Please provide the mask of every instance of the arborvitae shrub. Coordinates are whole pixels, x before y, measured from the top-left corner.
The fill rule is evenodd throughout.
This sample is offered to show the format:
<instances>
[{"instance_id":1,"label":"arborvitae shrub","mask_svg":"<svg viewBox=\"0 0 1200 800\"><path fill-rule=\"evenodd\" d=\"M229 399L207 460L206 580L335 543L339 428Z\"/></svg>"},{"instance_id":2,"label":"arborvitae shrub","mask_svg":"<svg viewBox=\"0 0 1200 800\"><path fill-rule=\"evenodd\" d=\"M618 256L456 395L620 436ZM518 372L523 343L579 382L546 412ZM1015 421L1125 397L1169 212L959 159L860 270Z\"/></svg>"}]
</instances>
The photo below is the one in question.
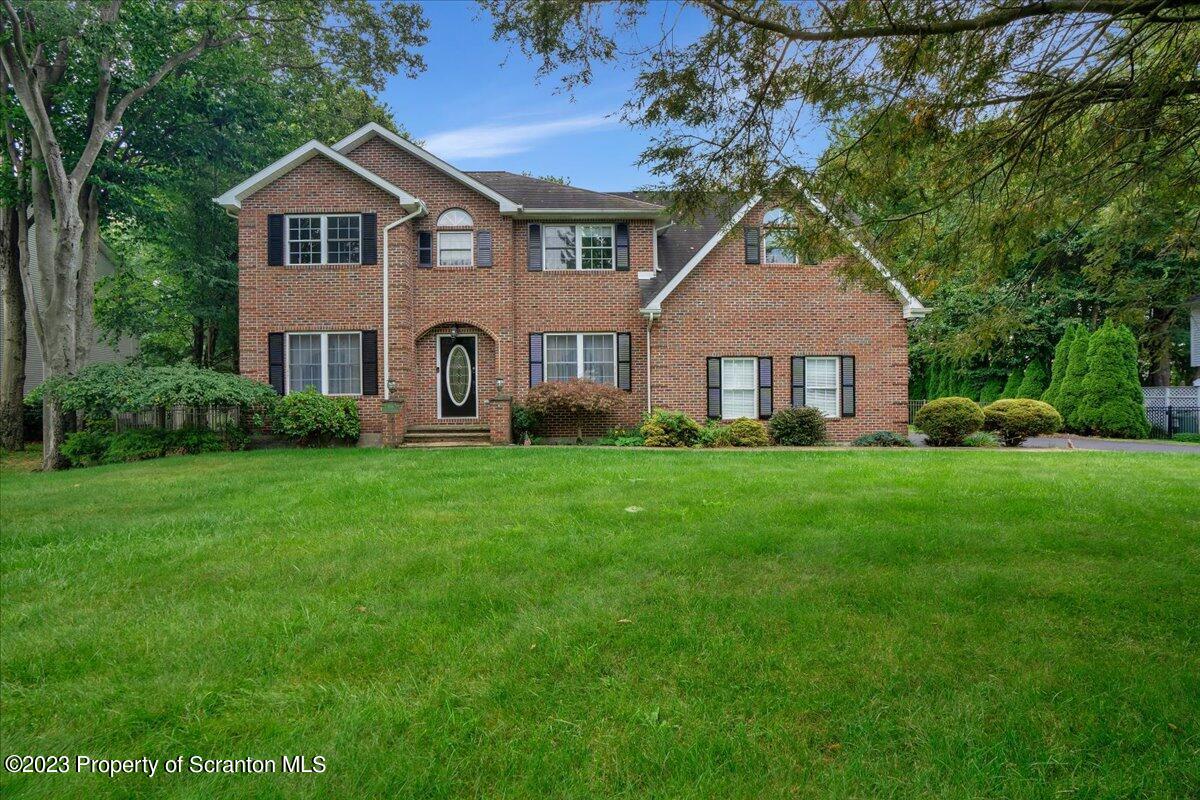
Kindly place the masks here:
<instances>
[{"instance_id":1,"label":"arborvitae shrub","mask_svg":"<svg viewBox=\"0 0 1200 800\"><path fill-rule=\"evenodd\" d=\"M950 364L944 363L940 372L937 396L939 398L949 396L953 394L953 383L954 369Z\"/></svg>"},{"instance_id":2,"label":"arborvitae shrub","mask_svg":"<svg viewBox=\"0 0 1200 800\"><path fill-rule=\"evenodd\" d=\"M1090 335L1084 327L1080 326L1072 340L1067 363L1055 406L1064 420L1065 427L1069 430L1077 430L1076 426L1075 413L1083 397L1083 383L1088 370L1088 351Z\"/></svg>"},{"instance_id":3,"label":"arborvitae shrub","mask_svg":"<svg viewBox=\"0 0 1200 800\"><path fill-rule=\"evenodd\" d=\"M1039 400L1046 389L1048 377L1045 367L1040 361L1035 360L1028 365L1017 393L1017 398Z\"/></svg>"},{"instance_id":4,"label":"arborvitae shrub","mask_svg":"<svg viewBox=\"0 0 1200 800\"><path fill-rule=\"evenodd\" d=\"M1019 369L1009 374L1001 395L1001 399L1011 399L1015 398L1024 377L1024 369Z\"/></svg>"},{"instance_id":5,"label":"arborvitae shrub","mask_svg":"<svg viewBox=\"0 0 1200 800\"><path fill-rule=\"evenodd\" d=\"M1051 371L1051 381L1040 399L1044 402L1055 405L1065 374L1069 358L1069 352L1078 326L1071 326L1066 329L1056 346Z\"/></svg>"},{"instance_id":6,"label":"arborvitae shrub","mask_svg":"<svg viewBox=\"0 0 1200 800\"><path fill-rule=\"evenodd\" d=\"M1021 399L1001 399L983 409L986 430L996 432L1002 439L1005 445L1011 447L1018 446L1029 437L1051 434L1059 430L1062 425L1062 418L1055 409L1048 404L1038 400L1023 398Z\"/></svg>"},{"instance_id":7,"label":"arborvitae shrub","mask_svg":"<svg viewBox=\"0 0 1200 800\"><path fill-rule=\"evenodd\" d=\"M986 405L1000 399L1003 389L1003 383L1000 378L993 377L987 380L980 392L979 399L979 405Z\"/></svg>"},{"instance_id":8,"label":"arborvitae shrub","mask_svg":"<svg viewBox=\"0 0 1200 800\"><path fill-rule=\"evenodd\" d=\"M939 361L931 361L928 366L923 387L923 395L920 399L930 400L935 397L937 389Z\"/></svg>"},{"instance_id":9,"label":"arborvitae shrub","mask_svg":"<svg viewBox=\"0 0 1200 800\"><path fill-rule=\"evenodd\" d=\"M1104 436L1127 438L1145 438L1149 433L1149 425L1145 415L1143 394L1138 375L1136 340L1128 328L1107 323L1091 336L1088 351L1088 372L1083 381L1082 397L1073 417L1080 429Z\"/></svg>"},{"instance_id":10,"label":"arborvitae shrub","mask_svg":"<svg viewBox=\"0 0 1200 800\"><path fill-rule=\"evenodd\" d=\"M981 429L984 422L983 412L975 402L967 398L959 397L945 397L928 403L919 410L914 420L915 426L927 435L929 444L936 446L960 446L965 437Z\"/></svg>"}]
</instances>

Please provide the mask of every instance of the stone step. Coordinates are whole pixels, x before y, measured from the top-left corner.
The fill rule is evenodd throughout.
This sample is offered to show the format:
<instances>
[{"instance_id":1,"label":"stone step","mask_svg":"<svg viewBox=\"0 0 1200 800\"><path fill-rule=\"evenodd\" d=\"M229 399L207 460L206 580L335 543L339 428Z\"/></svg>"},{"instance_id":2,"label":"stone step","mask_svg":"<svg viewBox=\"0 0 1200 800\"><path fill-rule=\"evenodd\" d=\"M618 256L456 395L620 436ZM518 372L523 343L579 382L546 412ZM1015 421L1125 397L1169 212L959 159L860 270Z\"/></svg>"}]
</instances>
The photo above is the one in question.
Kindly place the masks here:
<instances>
[{"instance_id":1,"label":"stone step","mask_svg":"<svg viewBox=\"0 0 1200 800\"><path fill-rule=\"evenodd\" d=\"M408 429L405 434L405 446L445 447L450 446L487 446L491 444L490 430L486 426L474 425L418 425Z\"/></svg>"}]
</instances>

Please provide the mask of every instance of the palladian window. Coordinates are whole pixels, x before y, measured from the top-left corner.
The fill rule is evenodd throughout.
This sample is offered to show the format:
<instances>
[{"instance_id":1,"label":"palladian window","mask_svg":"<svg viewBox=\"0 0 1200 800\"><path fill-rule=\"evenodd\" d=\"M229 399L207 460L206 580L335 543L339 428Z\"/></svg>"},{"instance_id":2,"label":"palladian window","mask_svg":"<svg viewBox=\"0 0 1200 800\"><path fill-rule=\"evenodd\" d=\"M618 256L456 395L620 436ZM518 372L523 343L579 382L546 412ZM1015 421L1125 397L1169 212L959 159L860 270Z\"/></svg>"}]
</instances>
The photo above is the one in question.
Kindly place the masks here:
<instances>
[{"instance_id":1,"label":"palladian window","mask_svg":"<svg viewBox=\"0 0 1200 800\"><path fill-rule=\"evenodd\" d=\"M437 265L442 266L473 266L473 230L441 230L445 228L472 228L474 219L464 209L452 208L442 213L437 220L439 230L437 234Z\"/></svg>"}]
</instances>

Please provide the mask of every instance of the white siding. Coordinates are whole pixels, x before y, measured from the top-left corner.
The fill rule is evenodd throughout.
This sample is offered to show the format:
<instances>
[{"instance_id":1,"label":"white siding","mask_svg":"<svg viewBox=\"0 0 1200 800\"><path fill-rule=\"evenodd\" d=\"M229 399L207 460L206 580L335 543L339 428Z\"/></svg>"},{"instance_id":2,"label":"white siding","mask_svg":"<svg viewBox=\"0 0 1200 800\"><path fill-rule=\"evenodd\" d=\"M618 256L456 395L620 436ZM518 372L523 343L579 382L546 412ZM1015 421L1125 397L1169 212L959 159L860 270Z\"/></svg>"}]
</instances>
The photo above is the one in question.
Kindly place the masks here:
<instances>
[{"instance_id":1,"label":"white siding","mask_svg":"<svg viewBox=\"0 0 1200 800\"><path fill-rule=\"evenodd\" d=\"M1191 363L1191 367L1200 367L1200 301L1192 306L1190 314L1190 335Z\"/></svg>"}]
</instances>

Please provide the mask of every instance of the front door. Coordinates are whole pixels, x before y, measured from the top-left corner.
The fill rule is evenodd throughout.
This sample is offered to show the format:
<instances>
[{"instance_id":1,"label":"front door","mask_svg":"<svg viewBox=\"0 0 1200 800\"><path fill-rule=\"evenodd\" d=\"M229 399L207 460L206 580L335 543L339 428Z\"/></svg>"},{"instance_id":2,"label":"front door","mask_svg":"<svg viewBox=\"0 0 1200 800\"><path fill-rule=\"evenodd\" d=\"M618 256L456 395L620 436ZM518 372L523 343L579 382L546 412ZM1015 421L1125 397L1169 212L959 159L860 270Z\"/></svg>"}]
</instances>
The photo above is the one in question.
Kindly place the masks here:
<instances>
[{"instance_id":1,"label":"front door","mask_svg":"<svg viewBox=\"0 0 1200 800\"><path fill-rule=\"evenodd\" d=\"M438 399L439 417L451 419L477 417L476 365L476 338L472 335L439 335L438 340Z\"/></svg>"}]
</instances>

